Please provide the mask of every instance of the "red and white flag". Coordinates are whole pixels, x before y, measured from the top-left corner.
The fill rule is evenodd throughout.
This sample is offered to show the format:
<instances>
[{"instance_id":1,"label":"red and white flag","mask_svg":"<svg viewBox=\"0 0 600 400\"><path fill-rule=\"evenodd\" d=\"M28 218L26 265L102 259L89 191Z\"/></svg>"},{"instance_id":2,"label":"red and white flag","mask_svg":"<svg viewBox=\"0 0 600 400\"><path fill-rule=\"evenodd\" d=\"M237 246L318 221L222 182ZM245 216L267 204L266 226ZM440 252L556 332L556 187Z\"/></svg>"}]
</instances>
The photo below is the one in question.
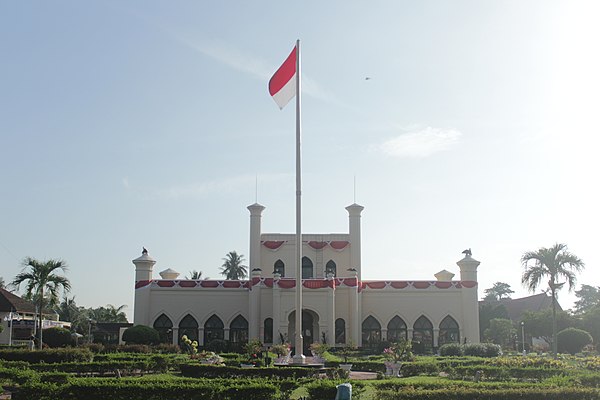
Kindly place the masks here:
<instances>
[{"instance_id":1,"label":"red and white flag","mask_svg":"<svg viewBox=\"0 0 600 400\"><path fill-rule=\"evenodd\" d=\"M288 57L271 78L269 82L269 92L280 109L283 109L287 104L296 94L297 64L297 47L296 45Z\"/></svg>"}]
</instances>

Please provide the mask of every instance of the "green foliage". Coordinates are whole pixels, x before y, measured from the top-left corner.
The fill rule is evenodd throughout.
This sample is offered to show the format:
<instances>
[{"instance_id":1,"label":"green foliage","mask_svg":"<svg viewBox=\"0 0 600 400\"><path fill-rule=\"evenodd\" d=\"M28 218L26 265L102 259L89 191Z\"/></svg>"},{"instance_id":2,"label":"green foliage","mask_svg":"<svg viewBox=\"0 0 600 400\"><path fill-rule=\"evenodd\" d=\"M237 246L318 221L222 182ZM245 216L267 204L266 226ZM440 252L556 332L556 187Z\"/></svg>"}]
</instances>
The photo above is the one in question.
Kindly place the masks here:
<instances>
[{"instance_id":1,"label":"green foliage","mask_svg":"<svg viewBox=\"0 0 600 400\"><path fill-rule=\"evenodd\" d=\"M567 388L536 388L492 390L488 389L466 388L462 388L449 391L447 389L435 390L406 390L401 392L397 392L389 390L382 390L377 392L376 399L395 400L468 400L474 399L497 400L511 400L515 399L526 400L595 400L600 399L600 393L595 389Z\"/></svg>"},{"instance_id":2,"label":"green foliage","mask_svg":"<svg viewBox=\"0 0 600 400\"><path fill-rule=\"evenodd\" d=\"M443 345L439 348L439 352L440 356L462 356L464 355L464 351L462 345L458 343L449 343Z\"/></svg>"},{"instance_id":3,"label":"green foliage","mask_svg":"<svg viewBox=\"0 0 600 400\"><path fill-rule=\"evenodd\" d=\"M185 377L202 378L209 378L226 377L230 378L239 377L269 377L290 378L313 377L318 375L319 371L314 369L290 367L284 368L269 367L263 368L250 368L246 369L232 366L220 366L196 364L189 363L180 365L181 375Z\"/></svg>"},{"instance_id":4,"label":"green foliage","mask_svg":"<svg viewBox=\"0 0 600 400\"><path fill-rule=\"evenodd\" d=\"M235 251L230 251L223 260L224 262L221 268L221 274L225 276L227 280L237 280L246 278L247 274L247 266L243 265L244 259L243 255L239 254Z\"/></svg>"},{"instance_id":5,"label":"green foliage","mask_svg":"<svg viewBox=\"0 0 600 400\"><path fill-rule=\"evenodd\" d=\"M64 328L58 327L51 327L43 330L43 340L45 344L52 348L65 347L73 344L73 339L70 331Z\"/></svg>"},{"instance_id":6,"label":"green foliage","mask_svg":"<svg viewBox=\"0 0 600 400\"><path fill-rule=\"evenodd\" d=\"M89 349L81 348L66 348L62 349L48 349L35 351L31 351L27 349L0 349L0 360L17 361L24 361L33 364L42 362L47 363L80 362L88 362L92 360L93 355Z\"/></svg>"},{"instance_id":7,"label":"green foliage","mask_svg":"<svg viewBox=\"0 0 600 400\"><path fill-rule=\"evenodd\" d=\"M123 334L123 340L128 344L153 344L159 342L159 332L155 329L147 326L141 325L136 325L125 330Z\"/></svg>"},{"instance_id":8,"label":"green foliage","mask_svg":"<svg viewBox=\"0 0 600 400\"><path fill-rule=\"evenodd\" d=\"M508 319L508 313L505 305L501 303L494 302L490 302L482 301L479 306L479 319L480 337L484 337L485 330L489 328L490 321L495 318L501 318Z\"/></svg>"},{"instance_id":9,"label":"green foliage","mask_svg":"<svg viewBox=\"0 0 600 400\"><path fill-rule=\"evenodd\" d=\"M557 336L558 342L558 351L573 354L580 352L585 346L592 343L592 336L587 332L583 330L574 328L567 328L567 329L560 331Z\"/></svg>"},{"instance_id":10,"label":"green foliage","mask_svg":"<svg viewBox=\"0 0 600 400\"><path fill-rule=\"evenodd\" d=\"M552 340L552 309L547 309L537 312L526 310L522 315L522 320L525 324L525 328L526 334L536 337L544 338L549 344ZM577 320L566 312L564 311L556 311L556 317L557 327L558 331L577 326Z\"/></svg>"},{"instance_id":11,"label":"green foliage","mask_svg":"<svg viewBox=\"0 0 600 400\"><path fill-rule=\"evenodd\" d=\"M484 291L485 295L484 301L499 301L502 299L510 299L510 295L514 292L509 284L501 282L494 283L492 288L486 289Z\"/></svg>"},{"instance_id":12,"label":"green foliage","mask_svg":"<svg viewBox=\"0 0 600 400\"><path fill-rule=\"evenodd\" d=\"M412 352L412 342L409 340L404 340L400 339L400 340L390 344L391 345L383 350L383 354L389 359L394 362L407 361L411 361L415 358Z\"/></svg>"},{"instance_id":13,"label":"green foliage","mask_svg":"<svg viewBox=\"0 0 600 400\"><path fill-rule=\"evenodd\" d=\"M472 343L463 345L464 355L466 356L489 357L496 357L502 354L502 351L500 346L496 344L488 343Z\"/></svg>"},{"instance_id":14,"label":"green foliage","mask_svg":"<svg viewBox=\"0 0 600 400\"><path fill-rule=\"evenodd\" d=\"M595 343L597 347L600 342L600 306L587 311L583 316L583 327L586 331L590 333Z\"/></svg>"},{"instance_id":15,"label":"green foliage","mask_svg":"<svg viewBox=\"0 0 600 400\"><path fill-rule=\"evenodd\" d=\"M574 310L575 314L582 314L595 308L600 306L600 287L596 287L584 284L582 284L580 290L574 292L578 299L574 305Z\"/></svg>"},{"instance_id":16,"label":"green foliage","mask_svg":"<svg viewBox=\"0 0 600 400\"><path fill-rule=\"evenodd\" d=\"M494 343L499 345L503 348L508 348L512 341L516 333L516 329L514 328L511 320L505 319L495 318L490 321L490 327L484 331L484 338Z\"/></svg>"}]
</instances>

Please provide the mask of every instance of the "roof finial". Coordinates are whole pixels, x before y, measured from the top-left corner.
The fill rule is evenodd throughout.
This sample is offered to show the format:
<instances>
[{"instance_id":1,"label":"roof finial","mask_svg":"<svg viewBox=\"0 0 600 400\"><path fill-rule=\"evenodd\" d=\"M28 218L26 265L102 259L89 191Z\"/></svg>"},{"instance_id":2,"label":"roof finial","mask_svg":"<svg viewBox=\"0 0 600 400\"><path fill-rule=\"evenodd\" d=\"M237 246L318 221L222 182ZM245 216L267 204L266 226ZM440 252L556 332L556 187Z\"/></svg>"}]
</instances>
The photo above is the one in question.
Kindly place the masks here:
<instances>
[{"instance_id":1,"label":"roof finial","mask_svg":"<svg viewBox=\"0 0 600 400\"><path fill-rule=\"evenodd\" d=\"M472 256L472 253L471 248L465 250L461 253L464 254L465 254L466 257L468 257Z\"/></svg>"},{"instance_id":2,"label":"roof finial","mask_svg":"<svg viewBox=\"0 0 600 400\"><path fill-rule=\"evenodd\" d=\"M148 250L144 247L143 246L142 255L148 255Z\"/></svg>"}]
</instances>

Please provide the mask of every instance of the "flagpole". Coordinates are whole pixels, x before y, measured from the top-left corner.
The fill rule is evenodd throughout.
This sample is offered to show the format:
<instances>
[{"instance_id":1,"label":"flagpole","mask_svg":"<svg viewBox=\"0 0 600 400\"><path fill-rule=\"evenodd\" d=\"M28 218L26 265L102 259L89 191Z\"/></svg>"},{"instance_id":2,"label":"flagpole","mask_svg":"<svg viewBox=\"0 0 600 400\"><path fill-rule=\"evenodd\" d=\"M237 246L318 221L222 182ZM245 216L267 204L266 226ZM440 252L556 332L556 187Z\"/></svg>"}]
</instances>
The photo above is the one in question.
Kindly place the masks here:
<instances>
[{"instance_id":1,"label":"flagpole","mask_svg":"<svg viewBox=\"0 0 600 400\"><path fill-rule=\"evenodd\" d=\"M302 317L302 247L301 224L301 68L300 45L299 38L296 43L296 295L295 350L294 363L304 363L305 358L303 354Z\"/></svg>"}]
</instances>

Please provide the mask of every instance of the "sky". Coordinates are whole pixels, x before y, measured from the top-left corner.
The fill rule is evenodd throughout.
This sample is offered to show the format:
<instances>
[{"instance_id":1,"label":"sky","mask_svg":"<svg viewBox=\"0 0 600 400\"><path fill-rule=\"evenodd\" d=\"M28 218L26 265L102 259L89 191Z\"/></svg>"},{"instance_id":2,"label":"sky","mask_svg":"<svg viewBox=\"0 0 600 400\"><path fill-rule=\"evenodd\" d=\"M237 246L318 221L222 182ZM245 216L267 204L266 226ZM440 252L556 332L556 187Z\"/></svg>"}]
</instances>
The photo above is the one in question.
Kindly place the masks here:
<instances>
[{"instance_id":1,"label":"sky","mask_svg":"<svg viewBox=\"0 0 600 400\"><path fill-rule=\"evenodd\" d=\"M224 254L233 250L248 256L249 213L245 207L257 201L264 205L263 232L295 232L295 110L293 104L280 111L267 92L268 80L300 38L302 53L303 233L348 232L348 217L344 207L356 201L365 207L362 217L362 279L430 279L443 268L460 275L456 264L467 247L481 263L478 271L480 295L497 281L509 283L518 298L529 294L520 283L522 253L562 242L587 264L577 283L600 286L596 229L600 224L598 176L600 65L598 48L600 5L597 1L514 0L398 1L154 1L4 1L0 5L0 276L9 282L21 270L24 257L66 260L76 302L82 306L126 305L129 317L133 315L134 260L145 246L156 260L155 273L171 267L186 276L192 269L217 279ZM558 298L564 308L571 308L575 296L563 290Z\"/></svg>"}]
</instances>

